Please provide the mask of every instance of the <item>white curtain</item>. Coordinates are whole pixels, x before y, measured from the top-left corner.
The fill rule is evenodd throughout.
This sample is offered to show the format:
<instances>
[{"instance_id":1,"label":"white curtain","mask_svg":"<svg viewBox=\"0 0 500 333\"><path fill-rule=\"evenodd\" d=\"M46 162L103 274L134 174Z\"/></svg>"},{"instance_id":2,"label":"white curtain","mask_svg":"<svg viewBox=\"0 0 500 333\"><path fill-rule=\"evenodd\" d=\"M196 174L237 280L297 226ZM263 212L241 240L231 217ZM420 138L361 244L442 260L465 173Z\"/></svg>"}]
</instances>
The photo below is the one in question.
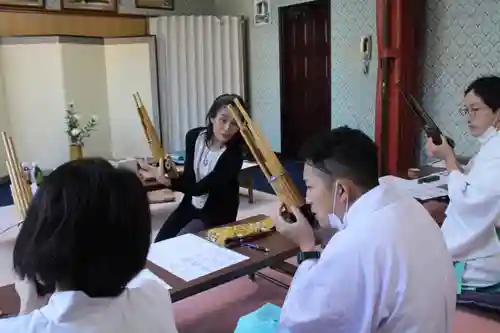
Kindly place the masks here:
<instances>
[{"instance_id":1,"label":"white curtain","mask_svg":"<svg viewBox=\"0 0 500 333\"><path fill-rule=\"evenodd\" d=\"M241 17L189 16L169 16L150 19L150 33L156 36L157 44L161 130L165 147L169 152L185 149L185 134L190 129L205 124L205 116L214 99L222 93L235 93L244 96L244 21Z\"/></svg>"}]
</instances>

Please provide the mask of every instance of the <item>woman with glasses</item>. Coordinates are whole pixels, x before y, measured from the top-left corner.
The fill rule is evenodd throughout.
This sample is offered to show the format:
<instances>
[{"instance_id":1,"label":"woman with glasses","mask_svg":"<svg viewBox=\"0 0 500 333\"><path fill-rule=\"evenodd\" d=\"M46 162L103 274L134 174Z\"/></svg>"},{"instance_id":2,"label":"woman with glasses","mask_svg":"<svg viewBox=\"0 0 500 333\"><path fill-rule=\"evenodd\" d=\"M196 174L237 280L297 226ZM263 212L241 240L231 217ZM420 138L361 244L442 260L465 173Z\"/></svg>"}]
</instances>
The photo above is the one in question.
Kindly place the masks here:
<instances>
[{"instance_id":1,"label":"woman with glasses","mask_svg":"<svg viewBox=\"0 0 500 333\"><path fill-rule=\"evenodd\" d=\"M158 181L174 191L182 192L184 196L177 209L169 216L156 237L155 242L161 241L185 233L194 233L211 227L229 223L236 220L239 203L239 174L243 161L243 141L239 133L239 129L228 108L229 104L235 108L234 99L238 99L242 105L243 101L240 96L232 94L225 94L216 98L206 116L207 126L191 129L186 135L186 158L182 175L177 179L170 179L162 172L156 176ZM154 168L142 163L140 167L150 172L155 172Z\"/></svg>"},{"instance_id":2,"label":"woman with glasses","mask_svg":"<svg viewBox=\"0 0 500 333\"><path fill-rule=\"evenodd\" d=\"M445 139L441 145L435 145L430 138L425 146L429 155L443 160L449 172L448 187L448 194L450 201L446 210L442 230L447 245L456 263L456 268L462 272L462 277L461 281L464 288L476 290L488 289L500 291L500 234L496 228L500 227L500 134L498 130L500 115L500 77L493 76L479 78L470 84L465 91L463 114L467 116L470 133L478 140L481 146L479 151L465 167L460 166L451 147L447 143Z\"/></svg>"}]
</instances>

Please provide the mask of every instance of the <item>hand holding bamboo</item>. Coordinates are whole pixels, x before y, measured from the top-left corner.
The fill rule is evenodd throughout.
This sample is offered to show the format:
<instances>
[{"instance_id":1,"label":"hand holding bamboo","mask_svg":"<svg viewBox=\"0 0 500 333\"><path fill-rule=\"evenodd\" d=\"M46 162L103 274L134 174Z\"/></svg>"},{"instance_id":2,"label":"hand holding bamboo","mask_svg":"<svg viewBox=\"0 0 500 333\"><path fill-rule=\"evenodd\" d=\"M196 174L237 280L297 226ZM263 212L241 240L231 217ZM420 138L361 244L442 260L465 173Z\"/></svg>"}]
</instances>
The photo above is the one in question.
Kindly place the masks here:
<instances>
[{"instance_id":1,"label":"hand holding bamboo","mask_svg":"<svg viewBox=\"0 0 500 333\"><path fill-rule=\"evenodd\" d=\"M163 165L169 178L178 178L179 174L175 165L171 157L165 152L163 148L160 140L155 130L154 126L142 101L138 92L133 95L135 101L138 113L144 132L147 141L151 151L154 163L159 163L159 165Z\"/></svg>"},{"instance_id":2,"label":"hand holding bamboo","mask_svg":"<svg viewBox=\"0 0 500 333\"><path fill-rule=\"evenodd\" d=\"M238 125L241 134L248 146L257 163L263 172L266 178L281 202L285 205L282 210L282 216L289 222L295 222L296 219L291 212L290 207L298 207L312 226L317 226L317 221L310 209L309 205L305 203L304 199L289 175L271 148L268 142L257 128L253 125L251 120L246 111L239 101L235 98L234 103L236 107L229 105L228 108Z\"/></svg>"}]
</instances>

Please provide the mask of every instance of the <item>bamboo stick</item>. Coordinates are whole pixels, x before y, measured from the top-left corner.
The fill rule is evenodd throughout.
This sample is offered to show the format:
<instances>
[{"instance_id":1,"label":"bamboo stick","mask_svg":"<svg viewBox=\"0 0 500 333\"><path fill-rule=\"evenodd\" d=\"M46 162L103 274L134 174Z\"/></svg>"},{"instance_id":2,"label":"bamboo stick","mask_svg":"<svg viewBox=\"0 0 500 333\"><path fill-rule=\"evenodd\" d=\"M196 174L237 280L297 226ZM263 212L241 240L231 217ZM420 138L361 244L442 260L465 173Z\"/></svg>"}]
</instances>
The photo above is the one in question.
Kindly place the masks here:
<instances>
[{"instance_id":1,"label":"bamboo stick","mask_svg":"<svg viewBox=\"0 0 500 333\"><path fill-rule=\"evenodd\" d=\"M157 134L153 124L143 103L139 93L135 93L133 96L145 136L151 151L154 163L158 163L165 166L169 178L178 178L179 174L175 165L169 154L166 153Z\"/></svg>"},{"instance_id":2,"label":"bamboo stick","mask_svg":"<svg viewBox=\"0 0 500 333\"><path fill-rule=\"evenodd\" d=\"M290 207L295 207L300 208L312 225L316 225L317 222L307 206L298 189L285 169L273 151L265 138L252 122L245 109L236 98L234 101L236 108L231 105L228 106L228 109L237 123L241 134L248 146L257 163L263 172L266 178L281 202L283 203L290 216Z\"/></svg>"},{"instance_id":3,"label":"bamboo stick","mask_svg":"<svg viewBox=\"0 0 500 333\"><path fill-rule=\"evenodd\" d=\"M25 179L24 170L23 170L19 159L17 155L16 150L12 138L8 136L7 141L12 153L15 169L19 182L21 190L22 195L27 203L26 208L32 200L32 193L31 188L27 179Z\"/></svg>"},{"instance_id":4,"label":"bamboo stick","mask_svg":"<svg viewBox=\"0 0 500 333\"><path fill-rule=\"evenodd\" d=\"M26 217L27 211L32 199L32 191L27 179L25 179L23 170L19 161L13 141L5 132L2 132L2 138L7 159L6 162L7 169L11 182L11 190L14 203L21 216L22 220Z\"/></svg>"}]
</instances>

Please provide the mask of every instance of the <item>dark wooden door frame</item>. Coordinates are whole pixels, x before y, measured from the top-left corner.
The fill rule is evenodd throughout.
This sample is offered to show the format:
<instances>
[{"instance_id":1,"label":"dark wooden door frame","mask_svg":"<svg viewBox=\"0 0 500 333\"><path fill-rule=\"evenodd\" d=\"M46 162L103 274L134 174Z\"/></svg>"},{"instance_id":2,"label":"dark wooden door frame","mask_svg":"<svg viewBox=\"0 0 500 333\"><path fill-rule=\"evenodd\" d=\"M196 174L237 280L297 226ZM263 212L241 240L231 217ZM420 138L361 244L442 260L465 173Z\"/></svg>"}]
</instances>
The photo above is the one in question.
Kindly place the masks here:
<instances>
[{"instance_id":1,"label":"dark wooden door frame","mask_svg":"<svg viewBox=\"0 0 500 333\"><path fill-rule=\"evenodd\" d=\"M406 177L408 168L416 166L418 161L420 132L417 119L409 109L397 88L396 83L401 84L418 98L421 92L422 68L420 61L424 47L425 15L426 1L404 0L377 0L377 32L379 63L377 83L377 94L375 124L375 134L376 142L379 148L379 162L381 175L391 174Z\"/></svg>"},{"instance_id":2,"label":"dark wooden door frame","mask_svg":"<svg viewBox=\"0 0 500 333\"><path fill-rule=\"evenodd\" d=\"M285 66L284 57L284 35L283 31L284 27L283 21L283 17L281 14L281 10L285 8L297 6L310 4L316 2L326 2L328 10L327 15L329 24L328 25L328 32L329 38L328 43L329 47L328 68L330 73L329 80L329 88L331 91L331 59L332 55L331 44L331 0L312 0L312 1L294 4L283 6L279 6L278 10L279 42L279 63L280 71L279 69L280 87L280 142L281 140L280 149L283 154L283 122L284 110L283 101L285 97L284 70L284 64ZM331 94L330 96L329 104L330 120L330 128L331 126Z\"/></svg>"}]
</instances>

